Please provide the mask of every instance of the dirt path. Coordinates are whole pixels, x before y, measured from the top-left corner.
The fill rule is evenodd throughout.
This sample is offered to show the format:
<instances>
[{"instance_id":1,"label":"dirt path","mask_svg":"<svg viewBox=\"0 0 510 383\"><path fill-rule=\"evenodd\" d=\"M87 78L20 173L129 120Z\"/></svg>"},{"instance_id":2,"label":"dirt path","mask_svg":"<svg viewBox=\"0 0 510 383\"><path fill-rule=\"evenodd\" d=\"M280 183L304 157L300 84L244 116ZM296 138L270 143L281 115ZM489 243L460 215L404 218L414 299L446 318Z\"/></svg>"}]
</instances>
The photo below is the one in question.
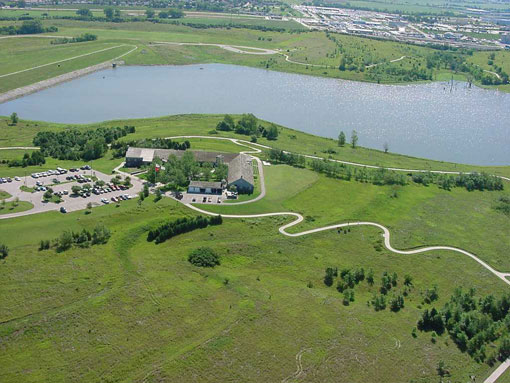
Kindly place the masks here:
<instances>
[{"instance_id":1,"label":"dirt path","mask_svg":"<svg viewBox=\"0 0 510 383\"><path fill-rule=\"evenodd\" d=\"M166 42L156 41L151 43L154 45L166 45L189 46L212 46L221 48L231 52L243 54L262 55L271 55L279 53L278 51L270 49L258 48L254 47L242 46L231 45L216 43L200 43L178 42ZM247 49L250 50L252 51L247 51Z\"/></svg>"}]
</instances>

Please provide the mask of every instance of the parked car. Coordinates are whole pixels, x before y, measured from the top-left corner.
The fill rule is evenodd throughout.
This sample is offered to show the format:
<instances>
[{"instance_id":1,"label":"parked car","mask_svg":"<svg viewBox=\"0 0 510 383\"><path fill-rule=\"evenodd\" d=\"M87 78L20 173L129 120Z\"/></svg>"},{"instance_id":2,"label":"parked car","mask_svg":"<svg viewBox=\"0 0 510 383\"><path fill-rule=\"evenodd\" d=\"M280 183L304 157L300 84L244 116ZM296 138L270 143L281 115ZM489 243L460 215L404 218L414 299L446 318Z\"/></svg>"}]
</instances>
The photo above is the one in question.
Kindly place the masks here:
<instances>
[{"instance_id":1,"label":"parked car","mask_svg":"<svg viewBox=\"0 0 510 383\"><path fill-rule=\"evenodd\" d=\"M63 206L61 207L60 208L60 212L63 213L67 213L67 211L65 207Z\"/></svg>"}]
</instances>

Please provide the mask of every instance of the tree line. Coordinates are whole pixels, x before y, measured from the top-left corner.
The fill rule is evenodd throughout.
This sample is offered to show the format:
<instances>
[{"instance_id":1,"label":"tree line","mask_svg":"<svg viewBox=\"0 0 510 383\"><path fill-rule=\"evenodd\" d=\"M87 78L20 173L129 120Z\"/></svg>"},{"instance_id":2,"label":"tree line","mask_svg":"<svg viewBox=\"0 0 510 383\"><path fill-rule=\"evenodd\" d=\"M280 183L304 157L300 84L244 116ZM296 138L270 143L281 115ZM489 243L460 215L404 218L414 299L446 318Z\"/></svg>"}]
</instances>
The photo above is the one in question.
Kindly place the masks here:
<instances>
[{"instance_id":1,"label":"tree line","mask_svg":"<svg viewBox=\"0 0 510 383\"><path fill-rule=\"evenodd\" d=\"M63 252L70 249L74 246L82 248L87 248L93 245L106 244L109 240L111 236L110 230L105 226L101 224L97 224L91 233L88 229L84 229L80 232L76 232L68 230L62 232L59 237L52 241L57 252ZM41 240L39 248L40 251L50 249L52 245L49 240Z\"/></svg>"},{"instance_id":2,"label":"tree line","mask_svg":"<svg viewBox=\"0 0 510 383\"><path fill-rule=\"evenodd\" d=\"M35 166L45 164L46 161L44 156L41 152L36 150L37 151L33 151L31 155L29 153L25 153L22 159L21 160L15 159L9 160L7 163L9 167L20 167Z\"/></svg>"},{"instance_id":3,"label":"tree line","mask_svg":"<svg viewBox=\"0 0 510 383\"><path fill-rule=\"evenodd\" d=\"M252 137L252 141L256 142L256 139L261 136L266 138L269 140L277 140L279 133L277 126L275 124L271 124L267 128L259 124L257 117L252 114L243 114L240 120L236 123L232 117L227 114L221 122L217 123L216 130L221 131L233 131L238 134L246 135Z\"/></svg>"},{"instance_id":4,"label":"tree line","mask_svg":"<svg viewBox=\"0 0 510 383\"><path fill-rule=\"evenodd\" d=\"M22 24L18 26L16 25L12 25L8 26L0 27L0 35L6 35L29 34L36 34L52 32L58 32L58 28L54 26L47 27L43 27L40 20L25 20Z\"/></svg>"},{"instance_id":5,"label":"tree line","mask_svg":"<svg viewBox=\"0 0 510 383\"><path fill-rule=\"evenodd\" d=\"M473 288L467 291L457 288L451 296L448 302L439 310L434 307L424 311L417 324L419 330L425 332L432 332L440 336L446 331L460 350L466 352L478 362L485 362L492 365L497 359L504 360L510 357L510 294L505 294L498 298L491 294L479 298L475 297L476 290Z\"/></svg>"},{"instance_id":6,"label":"tree line","mask_svg":"<svg viewBox=\"0 0 510 383\"><path fill-rule=\"evenodd\" d=\"M70 129L64 131L56 132L48 131L38 132L33 140L34 145L40 147L41 152L45 157L49 156L61 160L83 160L87 161L102 157L108 149L108 145L119 138L135 132L135 126L126 126L122 127L99 128L90 130Z\"/></svg>"},{"instance_id":7,"label":"tree line","mask_svg":"<svg viewBox=\"0 0 510 383\"><path fill-rule=\"evenodd\" d=\"M199 216L192 218L181 218L167 222L148 232L147 241L150 242L154 241L157 244L161 243L175 236L192 231L196 229L204 228L210 225L220 225L223 221L221 215L209 217Z\"/></svg>"},{"instance_id":8,"label":"tree line","mask_svg":"<svg viewBox=\"0 0 510 383\"><path fill-rule=\"evenodd\" d=\"M71 43L77 43L82 42L93 41L97 40L97 35L91 34L90 33L86 33L79 36L71 38L63 37L65 38L59 38L51 41L50 43L54 45L66 44Z\"/></svg>"}]
</instances>

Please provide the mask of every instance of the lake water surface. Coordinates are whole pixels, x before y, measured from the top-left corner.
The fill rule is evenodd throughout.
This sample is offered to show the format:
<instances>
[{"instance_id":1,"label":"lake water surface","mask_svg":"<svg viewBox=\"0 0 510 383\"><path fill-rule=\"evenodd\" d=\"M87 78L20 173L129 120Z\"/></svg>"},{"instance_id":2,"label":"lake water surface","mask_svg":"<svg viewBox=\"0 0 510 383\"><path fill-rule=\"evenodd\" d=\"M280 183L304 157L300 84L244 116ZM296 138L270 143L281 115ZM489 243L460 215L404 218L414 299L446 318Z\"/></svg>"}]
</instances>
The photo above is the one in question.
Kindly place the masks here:
<instances>
[{"instance_id":1,"label":"lake water surface","mask_svg":"<svg viewBox=\"0 0 510 383\"><path fill-rule=\"evenodd\" d=\"M275 122L291 128L327 137L336 137L341 129L349 136L353 129L357 130L360 145L381 149L386 141L393 152L439 160L486 165L510 165L510 94L476 88L467 89L465 83L456 83L452 89L443 83L397 86L390 86L305 76L230 65L209 64L184 66L120 67L99 72L0 105L0 115L8 115L15 111L23 118L28 119L70 123L86 123L114 119L135 118L187 113L254 113L257 117Z\"/></svg>"}]
</instances>

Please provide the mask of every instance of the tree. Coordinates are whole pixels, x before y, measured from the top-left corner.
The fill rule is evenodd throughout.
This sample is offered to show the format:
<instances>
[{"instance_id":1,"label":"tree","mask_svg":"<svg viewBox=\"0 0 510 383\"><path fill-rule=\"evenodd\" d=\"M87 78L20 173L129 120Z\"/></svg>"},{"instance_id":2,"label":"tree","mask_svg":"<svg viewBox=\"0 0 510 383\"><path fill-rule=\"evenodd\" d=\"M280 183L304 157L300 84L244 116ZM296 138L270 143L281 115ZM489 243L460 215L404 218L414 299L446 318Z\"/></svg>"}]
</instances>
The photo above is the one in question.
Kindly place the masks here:
<instances>
[{"instance_id":1,"label":"tree","mask_svg":"<svg viewBox=\"0 0 510 383\"><path fill-rule=\"evenodd\" d=\"M346 139L345 133L342 131L341 131L338 137L338 146L344 147L343 146L345 145Z\"/></svg>"},{"instance_id":2,"label":"tree","mask_svg":"<svg viewBox=\"0 0 510 383\"><path fill-rule=\"evenodd\" d=\"M56 248L57 252L62 252L67 250L70 249L73 243L73 239L72 232L67 230L60 235L60 236L57 240L57 246Z\"/></svg>"},{"instance_id":3,"label":"tree","mask_svg":"<svg viewBox=\"0 0 510 383\"><path fill-rule=\"evenodd\" d=\"M9 252L9 251L8 247L4 244L0 244L0 259L3 259L7 257Z\"/></svg>"},{"instance_id":4,"label":"tree","mask_svg":"<svg viewBox=\"0 0 510 383\"><path fill-rule=\"evenodd\" d=\"M115 18L121 18L121 13L120 9L115 9L114 14Z\"/></svg>"},{"instance_id":5,"label":"tree","mask_svg":"<svg viewBox=\"0 0 510 383\"><path fill-rule=\"evenodd\" d=\"M19 204L19 197L16 197L13 203L16 208Z\"/></svg>"},{"instance_id":6,"label":"tree","mask_svg":"<svg viewBox=\"0 0 510 383\"><path fill-rule=\"evenodd\" d=\"M169 17L169 13L165 11L160 11L158 15L159 18L164 19L168 18Z\"/></svg>"},{"instance_id":7,"label":"tree","mask_svg":"<svg viewBox=\"0 0 510 383\"><path fill-rule=\"evenodd\" d=\"M389 146L388 142L384 142L383 147L385 153L388 153L389 149Z\"/></svg>"},{"instance_id":8,"label":"tree","mask_svg":"<svg viewBox=\"0 0 510 383\"><path fill-rule=\"evenodd\" d=\"M139 200L138 202L140 205L142 201L143 202L145 198L144 192L142 191L140 191L138 195L139 196Z\"/></svg>"},{"instance_id":9,"label":"tree","mask_svg":"<svg viewBox=\"0 0 510 383\"><path fill-rule=\"evenodd\" d=\"M358 136L356 130L353 130L351 134L351 142L352 148L356 148L357 146L358 140Z\"/></svg>"},{"instance_id":10,"label":"tree","mask_svg":"<svg viewBox=\"0 0 510 383\"><path fill-rule=\"evenodd\" d=\"M18 30L18 34L34 34L43 33L44 29L40 20L27 20L22 23Z\"/></svg>"},{"instance_id":11,"label":"tree","mask_svg":"<svg viewBox=\"0 0 510 383\"><path fill-rule=\"evenodd\" d=\"M411 286L413 285L412 280L413 278L409 275L405 275L404 278L404 285L407 286Z\"/></svg>"},{"instance_id":12,"label":"tree","mask_svg":"<svg viewBox=\"0 0 510 383\"><path fill-rule=\"evenodd\" d=\"M149 19L154 17L155 13L155 11L151 9L147 9L146 12L146 17L149 18Z\"/></svg>"},{"instance_id":13,"label":"tree","mask_svg":"<svg viewBox=\"0 0 510 383\"><path fill-rule=\"evenodd\" d=\"M156 195L155 198L155 202L156 202L162 199L162 193L160 189L158 188L157 187L155 194Z\"/></svg>"},{"instance_id":14,"label":"tree","mask_svg":"<svg viewBox=\"0 0 510 383\"><path fill-rule=\"evenodd\" d=\"M83 17L93 17L93 15L90 9L85 8L81 8L76 11L76 14Z\"/></svg>"},{"instance_id":15,"label":"tree","mask_svg":"<svg viewBox=\"0 0 510 383\"><path fill-rule=\"evenodd\" d=\"M220 259L218 255L211 248L207 247L201 247L192 251L188 256L188 261L195 266L202 267L214 267L220 264Z\"/></svg>"},{"instance_id":16,"label":"tree","mask_svg":"<svg viewBox=\"0 0 510 383\"><path fill-rule=\"evenodd\" d=\"M1 206L2 209L5 209L6 205L6 200L4 199L2 199Z\"/></svg>"},{"instance_id":17,"label":"tree","mask_svg":"<svg viewBox=\"0 0 510 383\"><path fill-rule=\"evenodd\" d=\"M94 229L94 231L92 235L92 244L106 244L111 236L111 233L109 229L105 226L101 224L98 224Z\"/></svg>"},{"instance_id":18,"label":"tree","mask_svg":"<svg viewBox=\"0 0 510 383\"><path fill-rule=\"evenodd\" d=\"M82 189L79 185L73 185L71 188L71 190L74 195L78 195L79 193Z\"/></svg>"},{"instance_id":19,"label":"tree","mask_svg":"<svg viewBox=\"0 0 510 383\"><path fill-rule=\"evenodd\" d=\"M172 19L181 18L184 16L184 12L182 10L173 8L169 10L169 14Z\"/></svg>"},{"instance_id":20,"label":"tree","mask_svg":"<svg viewBox=\"0 0 510 383\"><path fill-rule=\"evenodd\" d=\"M19 119L17 113L13 112L10 116L11 122L14 126L15 125L18 123Z\"/></svg>"},{"instance_id":21,"label":"tree","mask_svg":"<svg viewBox=\"0 0 510 383\"><path fill-rule=\"evenodd\" d=\"M144 184L143 191L144 198L145 198L149 196L149 189L148 184Z\"/></svg>"},{"instance_id":22,"label":"tree","mask_svg":"<svg viewBox=\"0 0 510 383\"><path fill-rule=\"evenodd\" d=\"M276 140L278 136L278 130L276 126L277 125L271 124L269 128L266 133L266 138L269 140Z\"/></svg>"},{"instance_id":23,"label":"tree","mask_svg":"<svg viewBox=\"0 0 510 383\"><path fill-rule=\"evenodd\" d=\"M114 13L114 9L112 7L108 7L104 9L104 13L107 19L110 20L113 18Z\"/></svg>"}]
</instances>

